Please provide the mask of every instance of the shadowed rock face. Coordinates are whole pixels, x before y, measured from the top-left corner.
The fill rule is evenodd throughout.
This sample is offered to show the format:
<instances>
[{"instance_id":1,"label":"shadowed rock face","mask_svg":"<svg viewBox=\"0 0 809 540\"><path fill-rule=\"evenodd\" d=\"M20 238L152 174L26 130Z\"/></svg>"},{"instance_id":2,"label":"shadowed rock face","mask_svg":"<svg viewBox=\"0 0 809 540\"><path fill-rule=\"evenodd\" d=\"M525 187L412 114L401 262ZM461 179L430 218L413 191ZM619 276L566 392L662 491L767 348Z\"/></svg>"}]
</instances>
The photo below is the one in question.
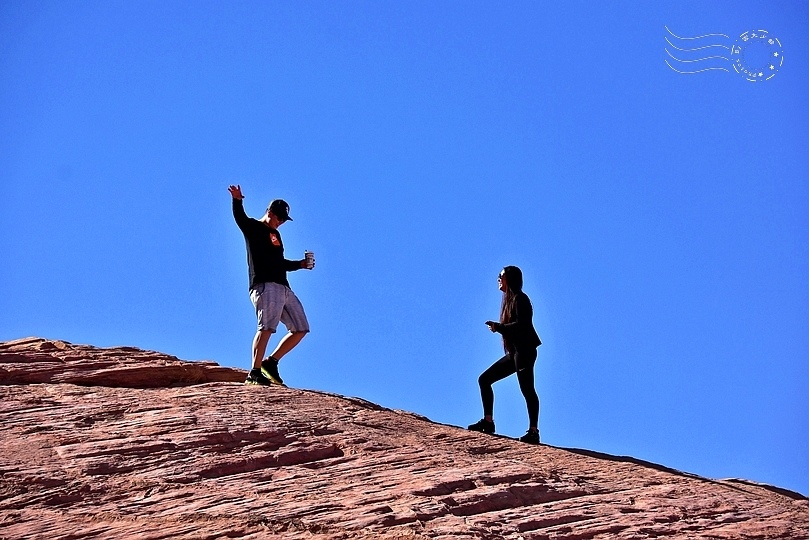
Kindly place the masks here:
<instances>
[{"instance_id":1,"label":"shadowed rock face","mask_svg":"<svg viewBox=\"0 0 809 540\"><path fill-rule=\"evenodd\" d=\"M631 459L546 446L532 447L512 440L472 433L404 412L388 410L362 400L291 388L243 386L246 372L206 362L184 362L167 355L130 348L103 349L32 338L0 344L0 538L287 538L605 539L684 538L809 538L809 501L795 493L741 481L714 481Z\"/></svg>"}]
</instances>

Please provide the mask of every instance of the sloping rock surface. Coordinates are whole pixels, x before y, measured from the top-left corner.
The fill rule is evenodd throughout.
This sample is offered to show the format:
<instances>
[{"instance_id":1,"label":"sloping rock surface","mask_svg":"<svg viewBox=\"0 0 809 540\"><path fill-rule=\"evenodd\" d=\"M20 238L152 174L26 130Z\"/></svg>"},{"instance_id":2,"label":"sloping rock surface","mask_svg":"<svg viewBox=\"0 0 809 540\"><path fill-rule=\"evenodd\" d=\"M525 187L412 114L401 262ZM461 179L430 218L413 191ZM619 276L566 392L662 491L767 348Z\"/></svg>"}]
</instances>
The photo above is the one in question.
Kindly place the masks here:
<instances>
[{"instance_id":1,"label":"sloping rock surface","mask_svg":"<svg viewBox=\"0 0 809 540\"><path fill-rule=\"evenodd\" d=\"M29 337L0 345L0 538L98 538L261 538L577 539L713 538L718 539L809 538L809 502L799 494L738 480L715 481L627 458L541 445L537 447L435 423L411 413L389 410L359 399L291 388L243 386L245 371L221 367L212 362L183 362L167 355L130 348L103 349Z\"/></svg>"}]
</instances>

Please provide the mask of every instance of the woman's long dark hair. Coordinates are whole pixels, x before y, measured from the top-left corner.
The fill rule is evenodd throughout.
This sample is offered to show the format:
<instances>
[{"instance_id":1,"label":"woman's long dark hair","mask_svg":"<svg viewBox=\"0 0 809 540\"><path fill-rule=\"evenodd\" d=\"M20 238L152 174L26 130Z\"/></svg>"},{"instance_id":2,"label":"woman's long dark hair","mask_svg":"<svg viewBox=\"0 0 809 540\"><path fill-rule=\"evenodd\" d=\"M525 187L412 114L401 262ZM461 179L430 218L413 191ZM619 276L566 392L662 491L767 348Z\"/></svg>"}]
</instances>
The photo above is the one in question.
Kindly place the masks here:
<instances>
[{"instance_id":1,"label":"woman's long dark hair","mask_svg":"<svg viewBox=\"0 0 809 540\"><path fill-rule=\"evenodd\" d=\"M516 308L516 303L517 295L522 292L523 282L523 278L521 270L515 266L507 266L503 268L503 273L506 283L506 291L504 291L501 306L500 323L507 323L512 322Z\"/></svg>"}]
</instances>

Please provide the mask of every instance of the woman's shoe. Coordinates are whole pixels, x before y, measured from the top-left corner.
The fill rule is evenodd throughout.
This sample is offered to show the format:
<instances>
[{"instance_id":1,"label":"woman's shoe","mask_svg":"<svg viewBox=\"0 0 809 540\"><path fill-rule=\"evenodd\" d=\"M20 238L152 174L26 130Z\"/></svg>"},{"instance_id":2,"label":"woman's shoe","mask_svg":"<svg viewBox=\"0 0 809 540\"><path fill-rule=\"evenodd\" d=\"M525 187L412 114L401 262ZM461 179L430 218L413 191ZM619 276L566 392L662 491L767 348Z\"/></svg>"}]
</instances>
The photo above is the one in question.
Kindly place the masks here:
<instances>
[{"instance_id":1,"label":"woman's shoe","mask_svg":"<svg viewBox=\"0 0 809 540\"><path fill-rule=\"evenodd\" d=\"M477 422L473 424L468 426L468 430L473 431L481 432L489 434L493 434L495 431L495 423L484 418Z\"/></svg>"},{"instance_id":2,"label":"woman's shoe","mask_svg":"<svg viewBox=\"0 0 809 540\"><path fill-rule=\"evenodd\" d=\"M519 438L519 441L530 444L539 444L540 442L539 431L534 431L529 429L526 434Z\"/></svg>"}]
</instances>

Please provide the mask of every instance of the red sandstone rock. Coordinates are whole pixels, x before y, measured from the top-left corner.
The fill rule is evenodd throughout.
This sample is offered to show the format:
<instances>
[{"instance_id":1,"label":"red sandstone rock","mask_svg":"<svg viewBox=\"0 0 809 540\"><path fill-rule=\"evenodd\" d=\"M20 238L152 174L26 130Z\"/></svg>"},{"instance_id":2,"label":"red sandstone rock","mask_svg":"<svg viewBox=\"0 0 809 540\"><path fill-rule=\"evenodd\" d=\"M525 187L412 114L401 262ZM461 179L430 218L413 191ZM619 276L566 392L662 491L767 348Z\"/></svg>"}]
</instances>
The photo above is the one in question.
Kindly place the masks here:
<instances>
[{"instance_id":1,"label":"red sandstone rock","mask_svg":"<svg viewBox=\"0 0 809 540\"><path fill-rule=\"evenodd\" d=\"M288 388L243 386L245 371L220 367L211 362L183 362L167 355L130 348L103 349L33 338L0 344L0 538L145 538L251 538L577 539L711 538L720 539L809 538L809 501L799 494L739 480L715 481L627 458L543 446L536 447L439 424L413 414L386 409L359 399Z\"/></svg>"},{"instance_id":2,"label":"red sandstone rock","mask_svg":"<svg viewBox=\"0 0 809 540\"><path fill-rule=\"evenodd\" d=\"M244 382L245 374L239 370L221 367L214 362L188 362L169 355L151 351L145 351L132 347L99 348L37 338L26 338L0 344L0 384L67 383L88 386L102 386L136 388L152 388L189 385L210 382Z\"/></svg>"}]
</instances>

